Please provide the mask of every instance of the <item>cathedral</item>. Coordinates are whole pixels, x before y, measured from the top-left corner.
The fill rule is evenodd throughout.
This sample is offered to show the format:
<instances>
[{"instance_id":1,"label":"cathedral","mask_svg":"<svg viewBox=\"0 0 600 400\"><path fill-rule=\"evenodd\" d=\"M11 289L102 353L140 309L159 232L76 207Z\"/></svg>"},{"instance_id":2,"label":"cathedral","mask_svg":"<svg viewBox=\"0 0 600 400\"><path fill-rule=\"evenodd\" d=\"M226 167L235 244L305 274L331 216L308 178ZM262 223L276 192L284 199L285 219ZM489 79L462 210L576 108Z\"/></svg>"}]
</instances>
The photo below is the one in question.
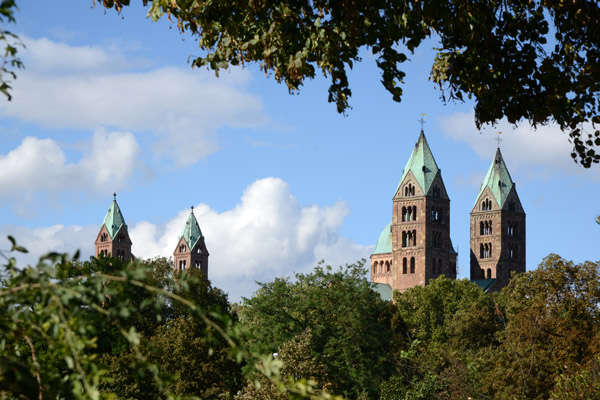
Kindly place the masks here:
<instances>
[{"instance_id":1,"label":"cathedral","mask_svg":"<svg viewBox=\"0 0 600 400\"><path fill-rule=\"evenodd\" d=\"M450 200L441 173L422 129L419 137L404 169L392 201L392 219L381 232L371 259L371 281L401 291L417 286L427 285L429 281L443 275L451 279L457 279L457 255L450 237ZM508 284L511 274L525 271L525 214L499 147L484 180L470 215L470 278L486 291L497 291Z\"/></svg>"},{"instance_id":2,"label":"cathedral","mask_svg":"<svg viewBox=\"0 0 600 400\"><path fill-rule=\"evenodd\" d=\"M107 212L95 242L95 257L112 256L118 259L126 261L133 261L135 258L131 251L132 242L122 213L117 203L116 192L113 196L113 200ZM208 278L208 259L209 255L203 235L198 222L191 206L191 211L180 235L173 254L174 260L174 268L179 271L183 271L189 268L199 268Z\"/></svg>"}]
</instances>

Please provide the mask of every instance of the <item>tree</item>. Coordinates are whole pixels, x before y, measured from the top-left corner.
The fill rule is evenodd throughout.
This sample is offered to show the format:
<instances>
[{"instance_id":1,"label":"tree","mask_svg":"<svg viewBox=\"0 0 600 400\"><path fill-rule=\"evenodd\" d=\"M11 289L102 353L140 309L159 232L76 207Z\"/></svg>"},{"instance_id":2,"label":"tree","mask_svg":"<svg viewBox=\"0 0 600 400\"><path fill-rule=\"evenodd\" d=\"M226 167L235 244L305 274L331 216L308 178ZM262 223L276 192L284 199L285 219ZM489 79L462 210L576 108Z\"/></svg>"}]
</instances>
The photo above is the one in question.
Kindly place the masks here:
<instances>
[{"instance_id":1,"label":"tree","mask_svg":"<svg viewBox=\"0 0 600 400\"><path fill-rule=\"evenodd\" d=\"M395 293L395 299L397 308L396 323L404 328L397 333L405 335L404 346L396 351L397 366L395 375L381 386L382 399L410 399L414 398L429 399L481 398L481 390L479 370L479 359L497 345L495 334L501 327L496 321L493 300L473 283L467 280L451 280L442 276L423 287L418 286L401 293Z\"/></svg>"},{"instance_id":2,"label":"tree","mask_svg":"<svg viewBox=\"0 0 600 400\"><path fill-rule=\"evenodd\" d=\"M297 91L306 79L314 78L319 70L330 79L329 101L336 104L339 113L349 109L350 88L347 71L360 61L363 49L374 54L381 72L381 81L396 102L401 100L404 75L400 65L428 38L434 37L439 42L430 78L441 88L443 101L471 98L475 101L475 121L478 126L496 122L505 117L513 125L525 119L534 125L556 122L574 144L572 156L586 168L600 160L594 146L600 146L600 131L595 127L600 121L600 29L600 8L595 2L542 0L473 1L413 0L404 1L370 0L282 0L276 1L142 0L145 5L151 3L148 15L156 19L167 13L181 31L197 37L202 54L191 61L193 65L218 71L231 66L257 62L265 73L286 84L290 91ZM104 7L120 10L131 0L102 0ZM582 126L586 122L592 124L592 133Z\"/></svg>"},{"instance_id":3,"label":"tree","mask_svg":"<svg viewBox=\"0 0 600 400\"><path fill-rule=\"evenodd\" d=\"M600 263L587 262L576 264L553 254L547 256L536 270L515 276L498 297L498 309L497 313L506 327L497 335L501 344L495 357L488 362L492 365L487 376L487 383L498 399L526 398L531 399L563 398L560 393L576 398L576 392L583 393L598 387L594 380L598 375L598 360L600 353Z\"/></svg>"},{"instance_id":4,"label":"tree","mask_svg":"<svg viewBox=\"0 0 600 400\"><path fill-rule=\"evenodd\" d=\"M4 94L10 102L11 98L10 91L12 88L10 85L12 80L16 79L15 69L23 68L23 64L17 56L18 48L24 47L18 36L3 27L0 30L0 47L4 47L4 52L0 59L0 92ZM8 23L15 23L14 13L17 9L16 0L2 0L0 3L0 24L4 25Z\"/></svg>"},{"instance_id":5,"label":"tree","mask_svg":"<svg viewBox=\"0 0 600 400\"><path fill-rule=\"evenodd\" d=\"M318 266L311 274L297 274L294 281L278 278L271 282L263 284L252 299L246 299L240 313L240 325L248 332L243 345L252 353L271 354L309 329L311 333L310 355L327 369L327 390L354 399L364 396L376 399L379 383L388 377L393 366L389 346L392 336L390 326L392 303L383 301L365 278L366 271L363 262L338 269Z\"/></svg>"}]
</instances>

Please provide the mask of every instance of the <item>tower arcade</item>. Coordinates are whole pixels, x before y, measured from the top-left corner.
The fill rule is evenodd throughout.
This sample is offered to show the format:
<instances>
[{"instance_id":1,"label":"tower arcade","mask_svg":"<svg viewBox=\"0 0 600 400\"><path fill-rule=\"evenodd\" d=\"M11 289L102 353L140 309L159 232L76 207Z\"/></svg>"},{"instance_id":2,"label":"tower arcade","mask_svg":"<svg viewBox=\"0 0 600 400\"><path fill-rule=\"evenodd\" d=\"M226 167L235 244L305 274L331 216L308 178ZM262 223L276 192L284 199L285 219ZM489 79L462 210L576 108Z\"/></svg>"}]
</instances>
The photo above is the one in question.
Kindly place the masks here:
<instances>
[{"instance_id":1,"label":"tower arcade","mask_svg":"<svg viewBox=\"0 0 600 400\"><path fill-rule=\"evenodd\" d=\"M444 275L451 279L456 279L456 253L453 248L450 236L450 201L441 174L422 130L404 170L393 199L392 221L385 227L380 236L374 252L371 256L371 281L389 284L393 289L402 291L418 285L426 285L429 280Z\"/></svg>"},{"instance_id":2,"label":"tower arcade","mask_svg":"<svg viewBox=\"0 0 600 400\"><path fill-rule=\"evenodd\" d=\"M515 187L498 146L497 151L479 192L474 206L470 214L470 280L493 279L497 280L491 289L496 291L507 285L512 272L525 272L525 214Z\"/></svg>"},{"instance_id":3,"label":"tower arcade","mask_svg":"<svg viewBox=\"0 0 600 400\"><path fill-rule=\"evenodd\" d=\"M193 207L191 207L190 214L179 237L179 240L173 254L174 258L174 266L176 270L181 271L191 268L199 268L206 277L208 277L208 260L209 254L206 247L205 240L193 211Z\"/></svg>"},{"instance_id":4,"label":"tower arcade","mask_svg":"<svg viewBox=\"0 0 600 400\"><path fill-rule=\"evenodd\" d=\"M128 233L128 229L120 209L116 201L116 193L113 193L114 197L105 217L99 233L95 242L95 254L97 258L101 255L106 256L110 255L118 259L129 261L133 259L131 251L132 243Z\"/></svg>"}]
</instances>

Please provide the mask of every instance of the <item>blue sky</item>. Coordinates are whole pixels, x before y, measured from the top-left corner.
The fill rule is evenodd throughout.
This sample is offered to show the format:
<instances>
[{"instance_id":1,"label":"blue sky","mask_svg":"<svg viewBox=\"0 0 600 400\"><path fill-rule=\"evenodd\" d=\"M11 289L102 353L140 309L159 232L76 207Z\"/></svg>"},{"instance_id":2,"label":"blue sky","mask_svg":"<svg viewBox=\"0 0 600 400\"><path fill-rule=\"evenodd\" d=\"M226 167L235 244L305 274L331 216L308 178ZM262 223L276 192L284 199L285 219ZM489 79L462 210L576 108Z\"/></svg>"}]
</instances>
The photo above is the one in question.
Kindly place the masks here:
<instances>
[{"instance_id":1,"label":"blue sky","mask_svg":"<svg viewBox=\"0 0 600 400\"><path fill-rule=\"evenodd\" d=\"M32 252L21 261L28 264L48 250L72 252L79 247L85 257L92 254L94 241L115 190L129 228L137 257L171 256L190 206L194 205L210 254L209 278L235 301L252 294L255 282L310 269L321 259L335 266L368 257L382 228L391 220L391 200L405 164L418 137L421 113L426 113L425 131L451 199L451 237L459 252L459 277L469 277L469 213L496 148L495 131L502 131L502 150L527 215L527 269L533 269L551 251L574 261L597 260L600 228L593 220L600 211L600 168L585 170L570 160L571 145L553 124L534 130L524 123L515 129L502 121L497 127L477 131L473 122L471 103L442 105L440 93L428 79L435 41L426 42L407 62L403 101L396 104L382 87L373 57L367 53L350 75L353 108L344 118L327 101L328 82L321 77L305 83L299 94L289 95L286 87L268 79L255 66L224 72L217 79L211 71L190 69L187 58L199 53L195 39L182 35L166 20L154 23L145 18L146 10L138 6L126 8L121 15L94 7L91 0L60 7L51 2L21 2L14 31L21 35L28 48L20 53L26 66L14 84L12 103L0 98L0 237L11 233ZM0 249L8 249L8 241L0 239Z\"/></svg>"}]
</instances>

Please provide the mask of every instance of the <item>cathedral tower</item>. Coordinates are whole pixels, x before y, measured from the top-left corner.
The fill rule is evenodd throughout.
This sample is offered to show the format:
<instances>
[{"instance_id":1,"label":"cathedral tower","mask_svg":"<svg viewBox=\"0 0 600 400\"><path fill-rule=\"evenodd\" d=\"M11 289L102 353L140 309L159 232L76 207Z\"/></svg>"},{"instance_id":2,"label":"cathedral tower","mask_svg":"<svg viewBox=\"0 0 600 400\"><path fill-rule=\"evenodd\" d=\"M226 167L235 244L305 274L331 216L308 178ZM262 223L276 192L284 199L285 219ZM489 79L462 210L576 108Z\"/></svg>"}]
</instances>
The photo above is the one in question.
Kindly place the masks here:
<instances>
[{"instance_id":1,"label":"cathedral tower","mask_svg":"<svg viewBox=\"0 0 600 400\"><path fill-rule=\"evenodd\" d=\"M456 279L456 255L450 237L450 201L439 169L422 130L405 168L393 199L392 222L386 226L381 234L374 252L371 257L371 266L372 270L371 281L390 284L393 289L402 291L415 286L428 284L429 280L444 275L451 279Z\"/></svg>"},{"instance_id":2,"label":"cathedral tower","mask_svg":"<svg viewBox=\"0 0 600 400\"><path fill-rule=\"evenodd\" d=\"M525 214L516 190L515 184L512 180L502 156L499 147L485 178L470 216L470 272L471 280L488 279L496 280L491 290L496 291L507 285L511 274L515 272L525 272Z\"/></svg>"},{"instance_id":3,"label":"cathedral tower","mask_svg":"<svg viewBox=\"0 0 600 400\"><path fill-rule=\"evenodd\" d=\"M101 255L108 256L110 255L118 259L128 261L133 259L131 251L132 243L129 236L127 227L122 213L116 201L116 194L115 192L113 201L107 212L99 233L95 242L95 254L97 258Z\"/></svg>"},{"instance_id":4,"label":"cathedral tower","mask_svg":"<svg viewBox=\"0 0 600 400\"><path fill-rule=\"evenodd\" d=\"M200 269L207 278L208 276L208 260L209 254L206 247L205 240L193 211L193 207L191 207L191 212L179 237L178 243L173 254L174 258L174 265L176 270L182 271L192 267Z\"/></svg>"}]
</instances>

